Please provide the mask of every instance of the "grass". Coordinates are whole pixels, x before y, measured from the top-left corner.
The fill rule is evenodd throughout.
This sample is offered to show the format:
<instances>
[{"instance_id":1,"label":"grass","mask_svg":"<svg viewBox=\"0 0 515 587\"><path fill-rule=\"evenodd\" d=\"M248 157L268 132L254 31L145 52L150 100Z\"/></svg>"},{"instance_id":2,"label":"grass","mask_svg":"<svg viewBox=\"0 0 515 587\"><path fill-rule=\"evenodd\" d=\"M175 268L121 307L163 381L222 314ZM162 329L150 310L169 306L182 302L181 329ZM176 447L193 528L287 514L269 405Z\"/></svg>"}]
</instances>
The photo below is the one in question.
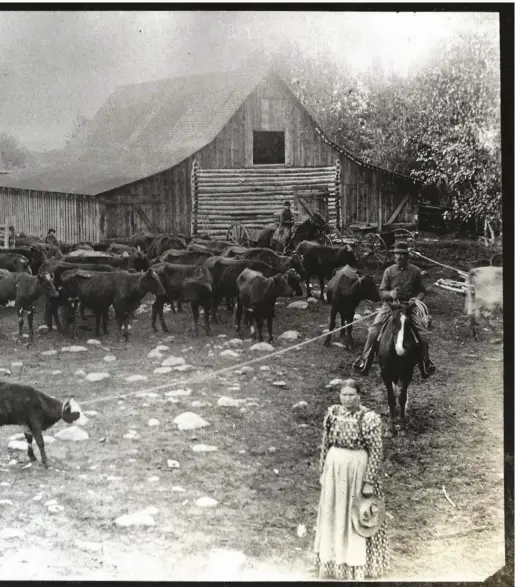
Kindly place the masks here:
<instances>
[{"instance_id":1,"label":"grass","mask_svg":"<svg viewBox=\"0 0 515 587\"><path fill-rule=\"evenodd\" d=\"M228 314L213 328L215 337L185 335L191 316L166 314L173 338L151 332L148 312L137 316L129 343L118 343L112 334L101 340L106 350L85 344L94 334L91 318L75 343L86 345L88 352L41 356L42 351L70 344L57 332L39 336L30 348L14 340L17 327L13 308L0 309L2 333L0 367L22 359L25 368L20 379L63 399L72 395L84 408L98 411L85 427L91 438L81 443L54 442L46 447L52 469L44 470L39 462L26 469L27 454L5 450L9 437L18 431L11 427L0 428L0 483L0 499L12 499L13 505L1 505L3 527L24 529L25 539L0 539L0 560L5 578L130 579L163 580L199 578L207 568L208 554L215 548L242 550L247 557L245 578L310 578L318 496L318 465L322 418L328 406L338 401L337 393L324 387L331 378L350 375L350 367L366 336L366 323L355 325L356 353L333 346L326 350L320 340L266 362L271 370L262 372L258 363L250 374L226 373L207 382L188 385L192 394L171 399L160 389L155 397L139 397L132 392L166 383L170 376L152 374L159 361L146 358L159 341L171 347L167 354L182 356L204 374L240 361L220 357L221 334L234 335ZM433 317L430 352L439 371L425 383L417 372L410 388L410 408L407 438L385 439L384 486L388 509L392 562L389 580L484 579L503 564L503 536L502 361L502 345L493 344L497 334L483 330L480 343L471 340L462 312L464 297L432 286L426 301ZM320 334L328 319L328 306L320 304L307 310L289 310L279 305L273 331L298 330L302 339ZM422 253L462 269L472 259L471 248L427 244ZM363 382L368 392L364 403L387 419L387 401L376 366ZM159 509L154 528L117 528L113 521L119 516L151 506ZM211 424L195 431L179 431L172 420L184 411L195 411ZM93 383L73 374L78 369L110 372L110 379ZM221 395L247 400L238 408L217 406ZM215 508L199 508L194 501L206 495L219 501ZM217 446L217 452L196 453L190 448L198 442ZM50 514L44 504L52 498L65 507L62 513ZM75 544L76 539L98 543L100 550L92 552ZM138 373L147 375L148 381L127 384L124 377ZM139 440L123 439L130 428L138 430ZM85 405L89 401L118 394L127 396ZM306 410L291 410L300 399L308 403ZM453 508L443 496L443 484L457 507ZM167 459L179 460L180 469L169 469ZM428 283L433 283L440 268L431 268ZM298 524L307 526L306 536L297 537ZM104 363L105 354L115 354L116 363ZM61 422L48 432L50 436L66 426ZM158 418L160 426L148 427L149 418ZM276 380L287 381L287 387L274 387ZM193 401L205 402L204 407L191 407ZM242 361L255 355L243 350ZM358 311L374 306L365 301ZM38 307L35 323L39 323L42 310ZM287 346L276 340L276 350ZM32 498L43 491L41 502Z\"/></svg>"}]
</instances>

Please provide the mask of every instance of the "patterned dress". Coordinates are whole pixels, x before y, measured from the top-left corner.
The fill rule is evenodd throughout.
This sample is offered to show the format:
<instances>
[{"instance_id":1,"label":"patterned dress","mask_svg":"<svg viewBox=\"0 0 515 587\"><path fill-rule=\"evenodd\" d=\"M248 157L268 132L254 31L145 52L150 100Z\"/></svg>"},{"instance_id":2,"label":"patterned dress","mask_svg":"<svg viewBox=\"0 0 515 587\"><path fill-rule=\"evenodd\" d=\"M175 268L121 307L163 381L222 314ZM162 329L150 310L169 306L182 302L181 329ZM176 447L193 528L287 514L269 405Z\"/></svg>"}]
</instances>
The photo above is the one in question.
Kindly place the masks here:
<instances>
[{"instance_id":1,"label":"patterned dress","mask_svg":"<svg viewBox=\"0 0 515 587\"><path fill-rule=\"evenodd\" d=\"M376 534L369 538L362 537L354 530L350 515L354 498L360 494L364 482L372 484L376 495L383 497L380 475L382 456L382 429L380 417L374 412L362 406L355 412L350 412L341 405L334 405L329 408L324 420L320 467L322 475L322 485L318 512L315 545L316 565L320 578L330 577L343 580L373 578L380 577L389 567L389 549L386 520Z\"/></svg>"}]
</instances>

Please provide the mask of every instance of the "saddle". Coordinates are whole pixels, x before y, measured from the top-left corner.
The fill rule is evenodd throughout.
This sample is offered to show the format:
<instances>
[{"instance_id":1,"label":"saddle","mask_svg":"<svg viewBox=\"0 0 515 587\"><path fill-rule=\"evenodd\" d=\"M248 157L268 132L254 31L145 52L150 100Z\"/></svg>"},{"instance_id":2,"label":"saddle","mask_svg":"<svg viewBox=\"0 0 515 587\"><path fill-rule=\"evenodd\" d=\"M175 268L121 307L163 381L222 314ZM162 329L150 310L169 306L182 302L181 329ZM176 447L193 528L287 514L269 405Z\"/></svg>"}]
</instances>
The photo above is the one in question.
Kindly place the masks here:
<instances>
[{"instance_id":1,"label":"saddle","mask_svg":"<svg viewBox=\"0 0 515 587\"><path fill-rule=\"evenodd\" d=\"M378 335L376 338L375 344L378 345L386 328L389 323L391 319L391 315L380 328ZM420 339L417 331L413 324L409 324L409 328L412 334L417 345L421 344L420 343Z\"/></svg>"}]
</instances>

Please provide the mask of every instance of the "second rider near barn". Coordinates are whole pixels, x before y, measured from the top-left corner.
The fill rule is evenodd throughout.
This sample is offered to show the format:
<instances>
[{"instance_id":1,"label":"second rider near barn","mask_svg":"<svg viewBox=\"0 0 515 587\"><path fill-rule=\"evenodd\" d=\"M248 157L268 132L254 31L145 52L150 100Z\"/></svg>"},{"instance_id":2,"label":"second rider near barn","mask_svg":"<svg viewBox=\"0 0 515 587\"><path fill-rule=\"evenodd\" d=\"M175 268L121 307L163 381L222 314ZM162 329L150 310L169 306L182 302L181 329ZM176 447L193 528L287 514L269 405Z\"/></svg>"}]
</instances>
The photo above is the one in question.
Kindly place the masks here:
<instances>
[{"instance_id":1,"label":"second rider near barn","mask_svg":"<svg viewBox=\"0 0 515 587\"><path fill-rule=\"evenodd\" d=\"M384 302L368 332L367 340L363 352L353 365L354 369L366 375L370 369L374 358L375 342L382 327L386 322L391 313L388 301L399 301L404 302L415 299L423 301L426 293L421 271L418 267L408 262L409 256L408 244L404 242L398 242L393 249L395 264L385 269L380 288L380 296ZM418 364L423 379L427 378L435 372L435 367L429 358L428 343L426 339L427 331L424 325L414 312L411 316L412 323L416 330L421 347L421 359Z\"/></svg>"},{"instance_id":2,"label":"second rider near barn","mask_svg":"<svg viewBox=\"0 0 515 587\"><path fill-rule=\"evenodd\" d=\"M294 221L293 215L290 208L290 201L285 201L283 205L283 209L280 214L279 221L279 225L273 235L272 240L280 244L282 249L286 246L291 236L291 232Z\"/></svg>"}]
</instances>

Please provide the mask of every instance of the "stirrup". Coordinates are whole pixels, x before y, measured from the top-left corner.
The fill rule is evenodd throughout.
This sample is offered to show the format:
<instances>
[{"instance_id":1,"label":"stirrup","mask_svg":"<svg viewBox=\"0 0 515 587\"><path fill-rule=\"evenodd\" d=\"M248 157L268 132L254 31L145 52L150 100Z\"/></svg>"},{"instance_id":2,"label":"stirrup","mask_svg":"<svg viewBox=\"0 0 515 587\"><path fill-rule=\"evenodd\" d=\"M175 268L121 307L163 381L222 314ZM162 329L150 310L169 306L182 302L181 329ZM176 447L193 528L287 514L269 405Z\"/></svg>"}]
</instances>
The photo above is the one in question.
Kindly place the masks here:
<instances>
[{"instance_id":1,"label":"stirrup","mask_svg":"<svg viewBox=\"0 0 515 587\"><path fill-rule=\"evenodd\" d=\"M429 360L428 359L426 364L426 361L422 361L419 366L421 374L422 379L426 379L428 378L435 373L436 369L434 364Z\"/></svg>"}]
</instances>

